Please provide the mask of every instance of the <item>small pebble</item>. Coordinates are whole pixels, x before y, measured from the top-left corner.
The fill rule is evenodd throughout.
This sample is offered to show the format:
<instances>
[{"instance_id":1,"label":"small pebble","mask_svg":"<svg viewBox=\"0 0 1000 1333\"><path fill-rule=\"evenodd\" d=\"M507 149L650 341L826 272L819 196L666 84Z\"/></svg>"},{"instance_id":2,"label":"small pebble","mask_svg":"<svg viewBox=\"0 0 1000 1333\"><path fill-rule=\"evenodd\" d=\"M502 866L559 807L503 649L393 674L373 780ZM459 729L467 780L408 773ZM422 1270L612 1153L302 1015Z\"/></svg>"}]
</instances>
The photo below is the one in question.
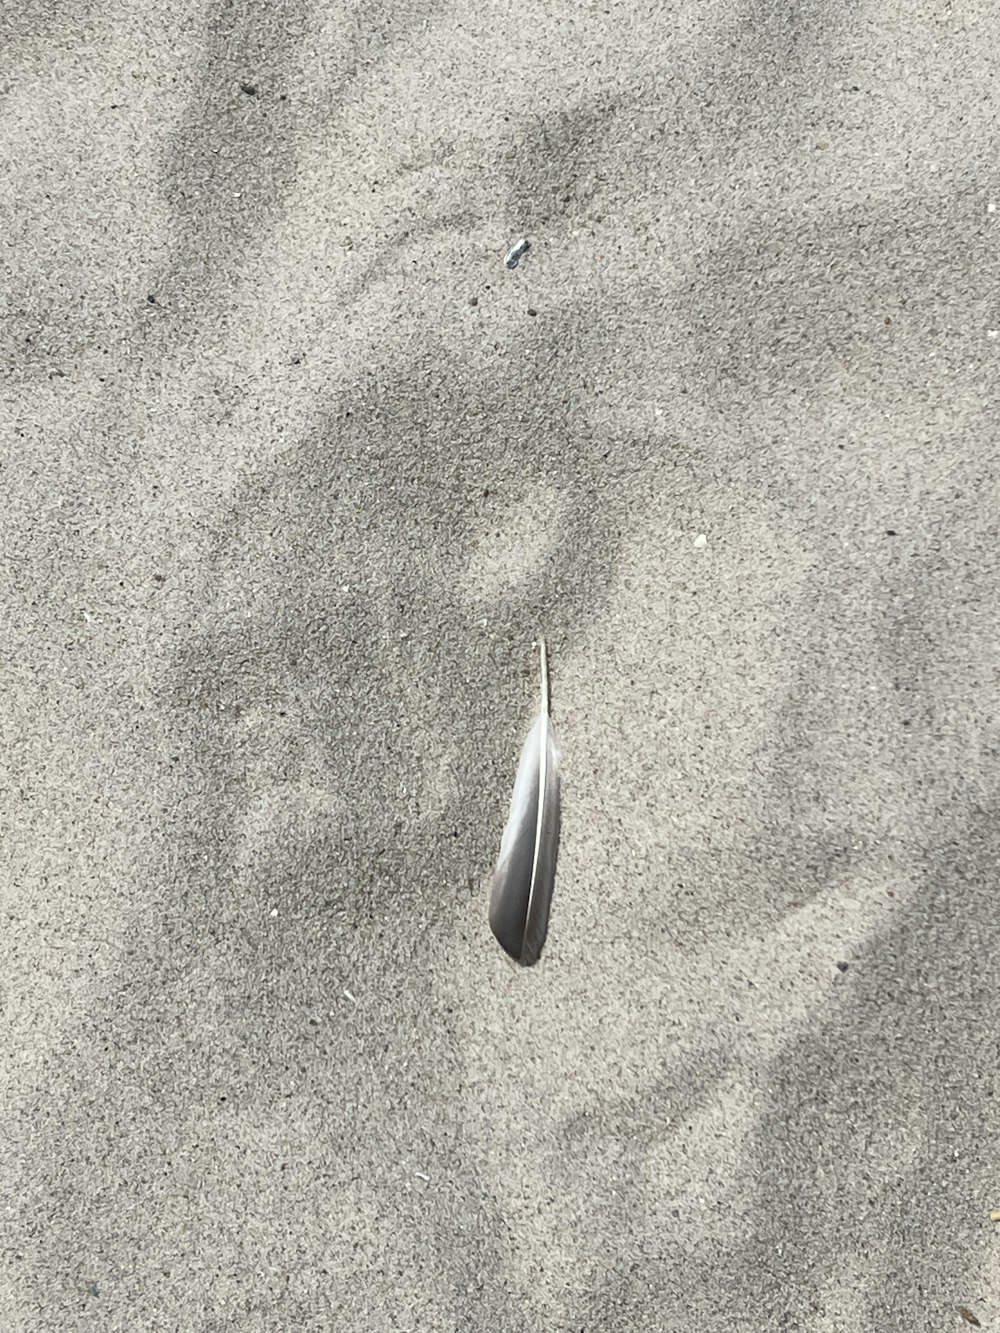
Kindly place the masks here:
<instances>
[{"instance_id":1,"label":"small pebble","mask_svg":"<svg viewBox=\"0 0 1000 1333\"><path fill-rule=\"evenodd\" d=\"M847 961L840 960L836 963L837 968L842 974L847 972L849 965Z\"/></svg>"},{"instance_id":2,"label":"small pebble","mask_svg":"<svg viewBox=\"0 0 1000 1333\"><path fill-rule=\"evenodd\" d=\"M535 308L529 307L527 310L527 315L530 317L537 317L538 312Z\"/></svg>"},{"instance_id":3,"label":"small pebble","mask_svg":"<svg viewBox=\"0 0 1000 1333\"><path fill-rule=\"evenodd\" d=\"M703 533L696 535L693 544L696 549L703 549L707 544L707 536Z\"/></svg>"},{"instance_id":4,"label":"small pebble","mask_svg":"<svg viewBox=\"0 0 1000 1333\"><path fill-rule=\"evenodd\" d=\"M513 269L517 267L520 260L530 247L530 243L525 239L521 237L510 249L507 253L505 259L506 268Z\"/></svg>"},{"instance_id":5,"label":"small pebble","mask_svg":"<svg viewBox=\"0 0 1000 1333\"><path fill-rule=\"evenodd\" d=\"M248 82L241 82L240 89L243 93L249 96L254 96L258 92L256 85Z\"/></svg>"}]
</instances>

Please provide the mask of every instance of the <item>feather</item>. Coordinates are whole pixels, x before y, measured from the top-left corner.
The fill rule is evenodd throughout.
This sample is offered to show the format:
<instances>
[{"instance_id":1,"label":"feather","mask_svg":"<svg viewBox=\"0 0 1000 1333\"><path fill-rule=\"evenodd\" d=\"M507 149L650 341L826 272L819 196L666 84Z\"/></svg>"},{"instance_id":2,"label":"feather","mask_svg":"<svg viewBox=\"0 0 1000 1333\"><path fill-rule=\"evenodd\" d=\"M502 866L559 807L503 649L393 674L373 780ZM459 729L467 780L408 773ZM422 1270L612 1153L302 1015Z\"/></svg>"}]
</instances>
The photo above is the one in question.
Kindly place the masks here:
<instances>
[{"instance_id":1,"label":"feather","mask_svg":"<svg viewBox=\"0 0 1000 1333\"><path fill-rule=\"evenodd\" d=\"M544 639L541 643L541 709L523 747L493 880L489 911L490 928L503 949L519 963L527 967L537 962L545 942L555 878L560 829L559 755L550 720L547 657Z\"/></svg>"}]
</instances>

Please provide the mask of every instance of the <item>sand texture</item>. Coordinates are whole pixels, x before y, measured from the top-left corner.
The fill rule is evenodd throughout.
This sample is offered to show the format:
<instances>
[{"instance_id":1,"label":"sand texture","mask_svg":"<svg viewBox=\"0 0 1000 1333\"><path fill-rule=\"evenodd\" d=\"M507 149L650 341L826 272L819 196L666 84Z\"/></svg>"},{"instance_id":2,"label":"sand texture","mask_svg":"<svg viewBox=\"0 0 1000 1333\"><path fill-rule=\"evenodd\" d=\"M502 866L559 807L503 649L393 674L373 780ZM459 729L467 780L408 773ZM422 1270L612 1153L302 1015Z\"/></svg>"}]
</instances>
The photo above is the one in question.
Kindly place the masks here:
<instances>
[{"instance_id":1,"label":"sand texture","mask_svg":"<svg viewBox=\"0 0 1000 1333\"><path fill-rule=\"evenodd\" d=\"M697 1333L701 1330L934 1333L1000 1320L1000 1024L1000 155L1000 14L993 0L498 4L11 1L0 17L0 1333ZM538 635L549 639L554 723L564 755L562 842L547 950L530 972L509 964L486 928L487 895L521 743L536 707ZM513 270L503 258L521 236L531 247Z\"/></svg>"}]
</instances>

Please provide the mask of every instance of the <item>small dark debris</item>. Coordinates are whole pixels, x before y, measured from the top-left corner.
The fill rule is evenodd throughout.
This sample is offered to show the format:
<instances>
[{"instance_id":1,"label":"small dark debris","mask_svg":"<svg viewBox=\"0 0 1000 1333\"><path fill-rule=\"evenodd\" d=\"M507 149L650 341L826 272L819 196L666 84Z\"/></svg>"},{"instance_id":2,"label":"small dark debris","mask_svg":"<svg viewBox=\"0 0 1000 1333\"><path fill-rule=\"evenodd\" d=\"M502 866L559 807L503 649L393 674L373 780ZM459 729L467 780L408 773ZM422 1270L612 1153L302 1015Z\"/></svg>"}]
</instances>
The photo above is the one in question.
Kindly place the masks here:
<instances>
[{"instance_id":1,"label":"small dark debris","mask_svg":"<svg viewBox=\"0 0 1000 1333\"><path fill-rule=\"evenodd\" d=\"M154 306L157 302L155 294L149 293L147 296L147 303Z\"/></svg>"},{"instance_id":2,"label":"small dark debris","mask_svg":"<svg viewBox=\"0 0 1000 1333\"><path fill-rule=\"evenodd\" d=\"M472 296L469 302L470 306L475 307L478 305L478 297Z\"/></svg>"},{"instance_id":3,"label":"small dark debris","mask_svg":"<svg viewBox=\"0 0 1000 1333\"><path fill-rule=\"evenodd\" d=\"M290 357L290 363L293 365L298 365L302 363L303 358L301 354L296 354Z\"/></svg>"},{"instance_id":4,"label":"small dark debris","mask_svg":"<svg viewBox=\"0 0 1000 1333\"><path fill-rule=\"evenodd\" d=\"M53 369L48 372L48 377L50 380L54 378L66 378L66 373L59 369Z\"/></svg>"},{"instance_id":5,"label":"small dark debris","mask_svg":"<svg viewBox=\"0 0 1000 1333\"><path fill-rule=\"evenodd\" d=\"M284 102L288 100L288 96L285 92L279 95L279 100Z\"/></svg>"},{"instance_id":6,"label":"small dark debris","mask_svg":"<svg viewBox=\"0 0 1000 1333\"><path fill-rule=\"evenodd\" d=\"M892 324L892 318L887 316L884 319L884 326L888 326Z\"/></svg>"},{"instance_id":7,"label":"small dark debris","mask_svg":"<svg viewBox=\"0 0 1000 1333\"><path fill-rule=\"evenodd\" d=\"M847 961L839 960L836 965L838 970L842 973L846 973L849 967L849 963Z\"/></svg>"},{"instance_id":8,"label":"small dark debris","mask_svg":"<svg viewBox=\"0 0 1000 1333\"><path fill-rule=\"evenodd\" d=\"M530 307L526 310L529 317L537 317L538 311L534 308Z\"/></svg>"},{"instance_id":9,"label":"small dark debris","mask_svg":"<svg viewBox=\"0 0 1000 1333\"><path fill-rule=\"evenodd\" d=\"M157 573L152 576L155 583L162 584L165 582L165 577L162 573Z\"/></svg>"},{"instance_id":10,"label":"small dark debris","mask_svg":"<svg viewBox=\"0 0 1000 1333\"><path fill-rule=\"evenodd\" d=\"M257 87L255 84L248 82L240 82L240 91L249 96L255 96L258 91Z\"/></svg>"},{"instance_id":11,"label":"small dark debris","mask_svg":"<svg viewBox=\"0 0 1000 1333\"><path fill-rule=\"evenodd\" d=\"M977 1317L965 1306L959 1307L959 1313L965 1322L977 1328L982 1327L981 1323Z\"/></svg>"},{"instance_id":12,"label":"small dark debris","mask_svg":"<svg viewBox=\"0 0 1000 1333\"><path fill-rule=\"evenodd\" d=\"M88 1293L92 1296L97 1296L99 1292L97 1284L94 1282L90 1282L88 1285Z\"/></svg>"},{"instance_id":13,"label":"small dark debris","mask_svg":"<svg viewBox=\"0 0 1000 1333\"><path fill-rule=\"evenodd\" d=\"M897 534L897 530L891 529L886 529L886 535L894 538Z\"/></svg>"}]
</instances>

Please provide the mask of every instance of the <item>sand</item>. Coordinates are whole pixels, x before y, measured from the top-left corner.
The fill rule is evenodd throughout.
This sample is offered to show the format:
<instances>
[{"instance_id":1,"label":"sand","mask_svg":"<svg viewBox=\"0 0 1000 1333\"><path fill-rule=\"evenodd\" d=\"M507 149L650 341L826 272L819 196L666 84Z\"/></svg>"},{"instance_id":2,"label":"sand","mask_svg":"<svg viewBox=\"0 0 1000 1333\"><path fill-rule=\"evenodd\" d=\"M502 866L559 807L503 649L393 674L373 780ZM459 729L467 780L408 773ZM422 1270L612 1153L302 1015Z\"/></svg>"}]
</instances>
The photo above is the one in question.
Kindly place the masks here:
<instances>
[{"instance_id":1,"label":"sand","mask_svg":"<svg viewBox=\"0 0 1000 1333\"><path fill-rule=\"evenodd\" d=\"M915 5L548 3L534 6L32 3L2 17L2 588L0 1323L3 1333L441 1330L930 1330L1000 1323L1000 1208L998 692L1000 19L989 0ZM521 741L535 702L538 634L550 640L554 718L565 758L563 841L547 951L530 973L509 965L486 929L486 896ZM532 246L514 271L502 261L520 236Z\"/></svg>"}]
</instances>

